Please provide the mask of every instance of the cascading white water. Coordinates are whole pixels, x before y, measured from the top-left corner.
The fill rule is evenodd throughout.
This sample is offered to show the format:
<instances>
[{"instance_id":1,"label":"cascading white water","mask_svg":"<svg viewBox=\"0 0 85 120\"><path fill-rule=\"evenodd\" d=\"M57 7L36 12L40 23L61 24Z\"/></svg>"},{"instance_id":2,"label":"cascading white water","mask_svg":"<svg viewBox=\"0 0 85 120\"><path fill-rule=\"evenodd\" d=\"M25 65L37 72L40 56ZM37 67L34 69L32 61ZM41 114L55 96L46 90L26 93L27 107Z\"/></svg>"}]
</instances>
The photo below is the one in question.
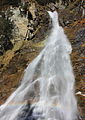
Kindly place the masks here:
<instances>
[{"instance_id":1,"label":"cascading white water","mask_svg":"<svg viewBox=\"0 0 85 120\"><path fill-rule=\"evenodd\" d=\"M74 81L75 81L73 72L70 59L70 54L72 50L71 46L65 34L64 33L63 28L59 26L58 19L58 15L56 11L52 12L48 12L52 20L52 26L53 26L46 45L44 49L41 52L34 60L31 64L30 63L25 71L25 74L20 86L8 99L5 104L3 104L0 108L0 120L34 120L32 117L28 119L21 118L20 115L23 114L23 110L25 107L28 101L30 101L31 105L31 108L33 108L32 115L35 120L73 120L77 120L77 107L76 100L74 94Z\"/></svg>"}]
</instances>

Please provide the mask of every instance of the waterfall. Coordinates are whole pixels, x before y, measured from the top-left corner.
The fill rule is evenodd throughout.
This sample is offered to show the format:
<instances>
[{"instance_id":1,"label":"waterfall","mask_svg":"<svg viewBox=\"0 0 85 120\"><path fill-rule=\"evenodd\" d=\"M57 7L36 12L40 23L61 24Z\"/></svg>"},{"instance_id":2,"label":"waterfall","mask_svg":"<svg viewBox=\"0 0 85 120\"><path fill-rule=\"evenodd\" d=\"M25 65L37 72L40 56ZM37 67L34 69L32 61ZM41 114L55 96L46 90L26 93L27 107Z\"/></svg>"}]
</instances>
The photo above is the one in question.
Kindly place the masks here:
<instances>
[{"instance_id":1,"label":"waterfall","mask_svg":"<svg viewBox=\"0 0 85 120\"><path fill-rule=\"evenodd\" d=\"M58 15L56 11L52 12L48 11L50 12L48 12L52 21L52 28L45 47L44 48L40 53L28 66L25 71L25 73L22 81L20 86L17 89L7 100L4 104L0 106L0 120L77 120L77 105L76 100L74 94L74 84L75 80L71 63L70 59L70 55L72 50L71 45L66 36L62 27L60 25L59 27L58 19Z\"/></svg>"}]
</instances>

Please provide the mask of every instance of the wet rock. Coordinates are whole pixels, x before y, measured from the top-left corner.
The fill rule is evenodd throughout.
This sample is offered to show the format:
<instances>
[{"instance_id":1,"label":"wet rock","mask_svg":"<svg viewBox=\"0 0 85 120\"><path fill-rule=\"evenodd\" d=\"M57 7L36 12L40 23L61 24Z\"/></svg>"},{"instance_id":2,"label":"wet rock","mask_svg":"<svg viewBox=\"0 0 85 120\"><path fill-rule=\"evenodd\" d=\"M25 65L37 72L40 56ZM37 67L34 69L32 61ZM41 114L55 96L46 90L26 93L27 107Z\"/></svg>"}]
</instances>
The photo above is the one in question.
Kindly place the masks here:
<instances>
[{"instance_id":1,"label":"wet rock","mask_svg":"<svg viewBox=\"0 0 85 120\"><path fill-rule=\"evenodd\" d=\"M80 29L78 32L77 30L76 36L76 40L75 38L76 45L79 45L80 46L84 44L85 42L85 28Z\"/></svg>"},{"instance_id":2,"label":"wet rock","mask_svg":"<svg viewBox=\"0 0 85 120\"><path fill-rule=\"evenodd\" d=\"M31 105L29 101L23 108L24 109L20 112L22 113L18 115L18 119L21 120L37 120L37 118L36 118L32 115L33 113L34 107L31 107Z\"/></svg>"},{"instance_id":3,"label":"wet rock","mask_svg":"<svg viewBox=\"0 0 85 120\"><path fill-rule=\"evenodd\" d=\"M39 118L43 119L45 117L42 117L42 113L37 113L34 115L33 111L35 108L34 106L33 108L29 102L28 104L26 104L21 112L21 113L22 114L18 115L18 119L21 120L38 120Z\"/></svg>"}]
</instances>

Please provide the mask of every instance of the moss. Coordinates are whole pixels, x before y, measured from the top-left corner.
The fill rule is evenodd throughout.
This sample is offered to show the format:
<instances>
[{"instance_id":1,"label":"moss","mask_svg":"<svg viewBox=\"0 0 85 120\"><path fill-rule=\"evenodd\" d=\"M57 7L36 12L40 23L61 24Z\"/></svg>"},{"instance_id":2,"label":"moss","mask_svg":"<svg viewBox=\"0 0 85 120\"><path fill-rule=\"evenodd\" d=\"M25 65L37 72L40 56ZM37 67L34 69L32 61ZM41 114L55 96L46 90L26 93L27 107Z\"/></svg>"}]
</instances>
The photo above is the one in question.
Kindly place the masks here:
<instances>
[{"instance_id":1,"label":"moss","mask_svg":"<svg viewBox=\"0 0 85 120\"><path fill-rule=\"evenodd\" d=\"M34 44L33 46L36 47L40 47L41 48L45 46L45 42L47 42L45 40Z\"/></svg>"}]
</instances>

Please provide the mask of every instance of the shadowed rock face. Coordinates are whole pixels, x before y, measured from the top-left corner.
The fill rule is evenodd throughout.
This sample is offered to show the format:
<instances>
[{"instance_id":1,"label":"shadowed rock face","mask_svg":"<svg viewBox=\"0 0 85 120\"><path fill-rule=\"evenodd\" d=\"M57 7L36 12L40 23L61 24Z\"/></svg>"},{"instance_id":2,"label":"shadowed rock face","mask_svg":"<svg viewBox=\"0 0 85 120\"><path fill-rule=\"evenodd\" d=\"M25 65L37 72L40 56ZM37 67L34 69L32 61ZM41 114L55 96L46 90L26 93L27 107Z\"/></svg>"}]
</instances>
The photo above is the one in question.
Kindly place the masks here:
<instances>
[{"instance_id":1,"label":"shadowed rock face","mask_svg":"<svg viewBox=\"0 0 85 120\"><path fill-rule=\"evenodd\" d=\"M51 3L55 3L56 1L60 1L58 0L35 0L39 3L37 4L44 5Z\"/></svg>"},{"instance_id":2,"label":"shadowed rock face","mask_svg":"<svg viewBox=\"0 0 85 120\"><path fill-rule=\"evenodd\" d=\"M0 0L0 6L7 5L19 5L17 4L21 2L21 0L15 0L17 1L11 0Z\"/></svg>"}]
</instances>

